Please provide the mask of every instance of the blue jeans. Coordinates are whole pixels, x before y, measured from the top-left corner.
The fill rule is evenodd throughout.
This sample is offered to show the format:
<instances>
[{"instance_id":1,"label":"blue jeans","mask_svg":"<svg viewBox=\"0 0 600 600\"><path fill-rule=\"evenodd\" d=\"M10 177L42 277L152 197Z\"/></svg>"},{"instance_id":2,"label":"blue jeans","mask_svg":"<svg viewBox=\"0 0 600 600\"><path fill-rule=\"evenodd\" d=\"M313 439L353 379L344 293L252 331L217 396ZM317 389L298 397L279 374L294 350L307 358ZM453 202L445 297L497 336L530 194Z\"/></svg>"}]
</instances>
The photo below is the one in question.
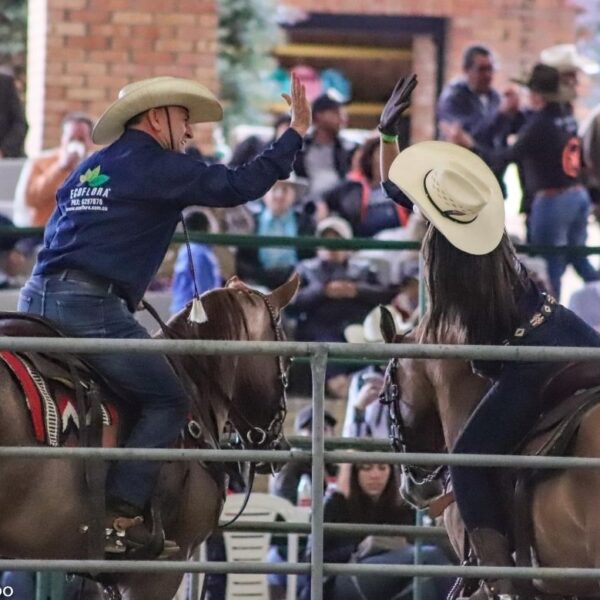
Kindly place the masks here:
<instances>
[{"instance_id":1,"label":"blue jeans","mask_svg":"<svg viewBox=\"0 0 600 600\"><path fill-rule=\"evenodd\" d=\"M332 600L349 600L374 599L378 598L385 599L400 597L408 599L412 598L412 590L406 588L413 582L413 577L405 576L383 577L375 575L363 575L359 576L337 575L335 581ZM414 563L414 546L410 545L404 548L373 555L361 560L359 564L392 565L408 565ZM422 600L445 600L451 588L453 580L447 577L434 577L420 578ZM421 548L421 557L420 564L429 565L446 565L451 564L442 550L435 546L424 544Z\"/></svg>"},{"instance_id":2,"label":"blue jeans","mask_svg":"<svg viewBox=\"0 0 600 600\"><path fill-rule=\"evenodd\" d=\"M457 454L507 454L513 451L531 429L545 408L541 405L539 392L551 373L556 372L557 364L548 362L527 362L505 361L499 376L472 414L451 451ZM461 516L468 530L479 528L492 528L506 533L507 517L499 500L503 496L498 486L498 469L486 467L451 466L450 470L454 493ZM546 322L530 331L522 340L522 345L545 346L600 347L600 335L573 313L561 305L557 305L554 312Z\"/></svg>"},{"instance_id":3,"label":"blue jeans","mask_svg":"<svg viewBox=\"0 0 600 600\"><path fill-rule=\"evenodd\" d=\"M587 237L587 222L591 204L587 190L581 186L570 188L555 196L549 197L539 193L534 200L530 217L531 237L531 244L555 246L585 246ZM555 296L560 300L561 278L568 264L572 264L579 276L585 281L594 281L599 279L600 275L593 267L585 254L566 253L549 255L545 257L548 269L548 274Z\"/></svg>"},{"instance_id":4,"label":"blue jeans","mask_svg":"<svg viewBox=\"0 0 600 600\"><path fill-rule=\"evenodd\" d=\"M139 353L109 353L105 354L86 354L84 358L117 387L135 410L139 411L139 416L126 443L127 448L166 448L172 446L185 423L188 407L187 395L168 360L162 355ZM150 338L149 333L138 323L121 298L91 284L52 277L46 278L33 276L21 291L18 307L18 311L41 315L53 322L67 335L77 337L119 338ZM161 461L121 461L112 464L107 481L107 495L143 508L151 496L161 467Z\"/></svg>"}]
</instances>

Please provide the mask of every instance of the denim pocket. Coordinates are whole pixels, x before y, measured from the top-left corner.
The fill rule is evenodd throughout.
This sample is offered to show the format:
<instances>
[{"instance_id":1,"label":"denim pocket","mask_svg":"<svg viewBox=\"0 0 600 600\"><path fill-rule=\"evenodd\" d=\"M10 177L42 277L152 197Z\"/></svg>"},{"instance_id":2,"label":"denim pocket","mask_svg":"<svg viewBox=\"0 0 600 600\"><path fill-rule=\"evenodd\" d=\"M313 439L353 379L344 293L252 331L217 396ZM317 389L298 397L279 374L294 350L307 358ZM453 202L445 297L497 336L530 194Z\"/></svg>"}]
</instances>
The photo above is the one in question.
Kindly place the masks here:
<instances>
[{"instance_id":1,"label":"denim pocket","mask_svg":"<svg viewBox=\"0 0 600 600\"><path fill-rule=\"evenodd\" d=\"M79 296L79 297L56 299L56 306L57 315L61 325L66 332L69 332L77 336L96 337L105 337L105 320L104 299L87 296Z\"/></svg>"},{"instance_id":2,"label":"denim pocket","mask_svg":"<svg viewBox=\"0 0 600 600\"><path fill-rule=\"evenodd\" d=\"M31 308L33 300L32 296L29 295L23 292L20 292L17 307L18 312L27 313L31 312Z\"/></svg>"}]
</instances>

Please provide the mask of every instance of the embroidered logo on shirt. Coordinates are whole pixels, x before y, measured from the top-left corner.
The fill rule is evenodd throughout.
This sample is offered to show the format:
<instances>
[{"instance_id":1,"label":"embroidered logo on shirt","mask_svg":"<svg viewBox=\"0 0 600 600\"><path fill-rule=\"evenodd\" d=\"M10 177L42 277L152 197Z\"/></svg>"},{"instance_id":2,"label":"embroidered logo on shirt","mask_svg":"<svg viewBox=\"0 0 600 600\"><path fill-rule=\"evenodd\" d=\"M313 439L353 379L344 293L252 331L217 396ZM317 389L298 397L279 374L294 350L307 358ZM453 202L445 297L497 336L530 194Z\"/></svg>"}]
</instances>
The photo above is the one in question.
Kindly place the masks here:
<instances>
[{"instance_id":1,"label":"embroidered logo on shirt","mask_svg":"<svg viewBox=\"0 0 600 600\"><path fill-rule=\"evenodd\" d=\"M99 211L106 212L108 208L103 200L110 197L111 188L102 186L110 180L110 176L101 173L101 167L99 165L92 169L89 169L79 177L79 184L70 190L69 199L69 203L66 207L66 212L79 211Z\"/></svg>"},{"instance_id":2,"label":"embroidered logo on shirt","mask_svg":"<svg viewBox=\"0 0 600 600\"><path fill-rule=\"evenodd\" d=\"M84 174L79 177L80 184L87 184L91 187L98 187L109 181L110 176L101 173L100 165L99 165L93 169L88 169Z\"/></svg>"}]
</instances>

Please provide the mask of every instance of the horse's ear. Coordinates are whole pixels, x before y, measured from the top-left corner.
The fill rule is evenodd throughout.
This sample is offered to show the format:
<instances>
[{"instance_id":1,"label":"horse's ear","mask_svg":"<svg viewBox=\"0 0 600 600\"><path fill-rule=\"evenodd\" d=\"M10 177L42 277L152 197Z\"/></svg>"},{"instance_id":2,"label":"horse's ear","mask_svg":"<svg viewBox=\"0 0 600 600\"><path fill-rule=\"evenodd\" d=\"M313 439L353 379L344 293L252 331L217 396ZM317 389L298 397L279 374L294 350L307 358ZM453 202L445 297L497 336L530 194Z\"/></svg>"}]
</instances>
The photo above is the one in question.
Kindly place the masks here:
<instances>
[{"instance_id":1,"label":"horse's ear","mask_svg":"<svg viewBox=\"0 0 600 600\"><path fill-rule=\"evenodd\" d=\"M396 338L397 334L395 322L393 317L390 311L384 306L380 305L381 316L380 325L380 330L383 338L386 343L392 343Z\"/></svg>"},{"instance_id":2,"label":"horse's ear","mask_svg":"<svg viewBox=\"0 0 600 600\"><path fill-rule=\"evenodd\" d=\"M271 302L278 310L281 310L291 302L297 293L300 283L300 276L295 272L289 280L274 290L268 295Z\"/></svg>"},{"instance_id":3,"label":"horse's ear","mask_svg":"<svg viewBox=\"0 0 600 600\"><path fill-rule=\"evenodd\" d=\"M231 276L226 282L224 286L226 288L236 289L240 289L248 292L250 288L240 279L235 275Z\"/></svg>"}]
</instances>

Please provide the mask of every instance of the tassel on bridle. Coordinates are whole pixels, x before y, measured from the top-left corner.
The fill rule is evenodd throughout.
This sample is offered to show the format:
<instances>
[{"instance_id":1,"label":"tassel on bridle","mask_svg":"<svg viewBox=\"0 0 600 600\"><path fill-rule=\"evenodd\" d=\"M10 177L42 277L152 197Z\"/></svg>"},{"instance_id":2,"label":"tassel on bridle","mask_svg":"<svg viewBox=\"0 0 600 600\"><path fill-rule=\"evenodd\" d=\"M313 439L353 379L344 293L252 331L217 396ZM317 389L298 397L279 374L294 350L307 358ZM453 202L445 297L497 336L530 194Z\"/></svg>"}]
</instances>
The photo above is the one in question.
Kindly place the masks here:
<instances>
[{"instance_id":1,"label":"tassel on bridle","mask_svg":"<svg viewBox=\"0 0 600 600\"><path fill-rule=\"evenodd\" d=\"M181 219L184 234L186 239L185 243L187 248L189 266L192 276L194 291L194 295L188 319L190 322L197 323L204 323L208 321L208 317L203 306L198 289L195 270L194 266L188 229L182 214Z\"/></svg>"}]
</instances>

